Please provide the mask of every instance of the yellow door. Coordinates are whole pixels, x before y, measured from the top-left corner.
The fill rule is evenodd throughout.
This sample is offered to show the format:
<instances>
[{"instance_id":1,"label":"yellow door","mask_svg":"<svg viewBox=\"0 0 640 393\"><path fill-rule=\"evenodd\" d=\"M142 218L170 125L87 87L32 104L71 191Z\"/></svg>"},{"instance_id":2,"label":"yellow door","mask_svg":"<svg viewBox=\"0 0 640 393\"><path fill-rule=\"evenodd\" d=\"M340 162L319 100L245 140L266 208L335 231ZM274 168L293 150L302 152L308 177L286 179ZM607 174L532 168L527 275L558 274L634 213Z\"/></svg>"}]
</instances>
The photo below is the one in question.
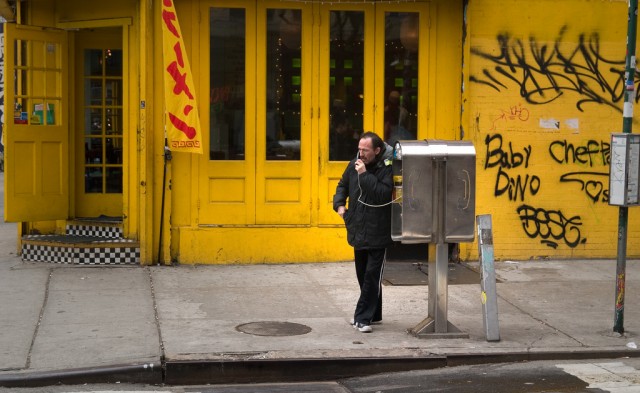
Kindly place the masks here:
<instances>
[{"instance_id":1,"label":"yellow door","mask_svg":"<svg viewBox=\"0 0 640 393\"><path fill-rule=\"evenodd\" d=\"M69 140L67 78L67 32L5 23L5 68L4 72L5 94L5 219L12 222L66 219L69 214Z\"/></svg>"},{"instance_id":2,"label":"yellow door","mask_svg":"<svg viewBox=\"0 0 640 393\"><path fill-rule=\"evenodd\" d=\"M96 217L100 216L121 217L123 202L123 161L124 123L123 110L124 106L122 33L120 27L79 30L76 34L75 47L75 132L75 217Z\"/></svg>"},{"instance_id":3,"label":"yellow door","mask_svg":"<svg viewBox=\"0 0 640 393\"><path fill-rule=\"evenodd\" d=\"M332 211L332 198L338 181L348 161L355 157L359 136L365 131L375 131L387 140L426 137L427 82L427 61L418 59L427 57L429 3L354 3L350 4L243 0L203 2L200 14L209 32L199 36L200 97L209 97L202 110L203 141L210 149L199 159L198 225L303 225L343 225L339 216Z\"/></svg>"},{"instance_id":4,"label":"yellow door","mask_svg":"<svg viewBox=\"0 0 640 393\"><path fill-rule=\"evenodd\" d=\"M255 101L256 67L255 44L256 40L255 25L255 1L226 0L228 1L203 2L200 13L209 32L201 35L199 53L196 54L200 70L199 97L203 97L201 105L201 122L204 151L198 159L200 169L198 198L197 202L198 214L197 223L203 225L250 225L255 223L255 169L256 165L255 130Z\"/></svg>"},{"instance_id":5,"label":"yellow door","mask_svg":"<svg viewBox=\"0 0 640 393\"><path fill-rule=\"evenodd\" d=\"M209 71L202 72L200 97L208 97L208 108L203 108L202 124L204 145L210 148L200 158L200 168L206 174L200 176L198 225L309 225L311 218L311 88L311 48L303 46L301 42L310 42L312 33L312 6L301 3L268 2L245 0L204 3L200 12L207 17L209 32L201 38L199 69Z\"/></svg>"},{"instance_id":6,"label":"yellow door","mask_svg":"<svg viewBox=\"0 0 640 393\"><path fill-rule=\"evenodd\" d=\"M374 131L374 46L375 8L373 4L353 5L341 5L335 4L322 9L320 19L327 22L320 25L319 87L320 123L319 128L321 165L318 178L319 186L319 224L344 224L341 217L334 212L332 200L338 183L348 162L356 156L359 137L364 131Z\"/></svg>"},{"instance_id":7,"label":"yellow door","mask_svg":"<svg viewBox=\"0 0 640 393\"><path fill-rule=\"evenodd\" d=\"M425 138L427 131L427 114L428 95L427 76L429 3L390 3L351 5L330 4L321 9L320 20L328 22L320 24L319 88L320 108L319 136L320 140L319 201L319 224L343 224L341 218L333 211L332 200L338 182L347 164L356 154L359 137L365 131L377 132L391 146L395 140Z\"/></svg>"},{"instance_id":8,"label":"yellow door","mask_svg":"<svg viewBox=\"0 0 640 393\"><path fill-rule=\"evenodd\" d=\"M295 4L278 1L258 1L256 56L259 60L257 66L256 178L256 224L284 224L309 225L311 218L311 147L313 114L311 110L312 82L311 63L312 45L302 45L312 41L312 4Z\"/></svg>"}]
</instances>

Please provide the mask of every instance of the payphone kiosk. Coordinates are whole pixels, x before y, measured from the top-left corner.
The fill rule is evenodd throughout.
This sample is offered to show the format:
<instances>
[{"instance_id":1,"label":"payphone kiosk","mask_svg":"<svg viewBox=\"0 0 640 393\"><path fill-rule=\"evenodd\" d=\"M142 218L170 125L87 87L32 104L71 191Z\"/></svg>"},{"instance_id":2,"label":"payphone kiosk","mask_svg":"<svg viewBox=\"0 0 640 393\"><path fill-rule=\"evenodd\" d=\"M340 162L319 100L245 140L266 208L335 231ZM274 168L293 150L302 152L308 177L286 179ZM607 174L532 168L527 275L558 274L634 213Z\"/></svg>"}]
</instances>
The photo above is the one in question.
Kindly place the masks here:
<instances>
[{"instance_id":1,"label":"payphone kiosk","mask_svg":"<svg viewBox=\"0 0 640 393\"><path fill-rule=\"evenodd\" d=\"M409 331L420 338L451 338L468 337L447 320L448 243L473 242L475 231L475 149L472 143L467 141L425 140L396 141L394 148L393 170L394 192L392 208L392 223L391 234L394 241L413 244L422 243L429 243L428 280L428 317Z\"/></svg>"}]
</instances>

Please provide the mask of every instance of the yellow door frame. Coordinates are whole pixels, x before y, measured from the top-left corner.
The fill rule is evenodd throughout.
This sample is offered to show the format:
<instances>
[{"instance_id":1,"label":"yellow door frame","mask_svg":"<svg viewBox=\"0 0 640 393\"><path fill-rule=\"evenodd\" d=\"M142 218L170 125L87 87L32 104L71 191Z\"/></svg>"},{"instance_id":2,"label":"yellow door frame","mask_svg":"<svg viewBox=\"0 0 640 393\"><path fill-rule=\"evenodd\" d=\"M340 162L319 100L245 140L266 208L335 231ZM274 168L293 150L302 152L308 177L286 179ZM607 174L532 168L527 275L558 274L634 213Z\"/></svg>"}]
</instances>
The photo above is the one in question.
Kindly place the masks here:
<instances>
[{"instance_id":1,"label":"yellow door frame","mask_svg":"<svg viewBox=\"0 0 640 393\"><path fill-rule=\"evenodd\" d=\"M141 230L139 217L146 217L143 212L136 213L145 204L141 202L139 190L140 178L145 179L141 164L146 161L142 157L138 157L139 152L147 151L139 145L138 133L130 131L136 129L139 123L139 113L135 104L138 96L142 93L137 90L138 86L131 84L131 75L136 71L132 64L130 40L132 33L132 18L128 17L120 18L96 19L77 21L56 22L56 28L72 31L79 31L85 29L94 29L114 27L121 27L121 46L123 54L123 128L124 132L123 139L124 148L123 153L123 186L122 201L123 231L125 237L140 239ZM74 213L76 200L75 191L70 193L70 211ZM72 184L77 185L75 165L70 168ZM71 146L69 150L75 152L76 148L75 135L70 135ZM147 250L142 247L141 254L141 260L146 261ZM75 48L70 48L71 53L75 53ZM75 117L70 115L73 124Z\"/></svg>"}]
</instances>

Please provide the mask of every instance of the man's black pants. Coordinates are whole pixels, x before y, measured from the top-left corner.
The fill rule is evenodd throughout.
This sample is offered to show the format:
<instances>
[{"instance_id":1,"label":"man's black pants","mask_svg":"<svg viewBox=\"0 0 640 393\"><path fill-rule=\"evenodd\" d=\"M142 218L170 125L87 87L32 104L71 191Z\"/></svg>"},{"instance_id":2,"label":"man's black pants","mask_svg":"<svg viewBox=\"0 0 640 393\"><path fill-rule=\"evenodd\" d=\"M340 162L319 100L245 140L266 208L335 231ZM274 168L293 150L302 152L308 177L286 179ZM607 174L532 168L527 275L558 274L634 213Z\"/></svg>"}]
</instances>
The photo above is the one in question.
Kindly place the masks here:
<instances>
[{"instance_id":1,"label":"man's black pants","mask_svg":"<svg viewBox=\"0 0 640 393\"><path fill-rule=\"evenodd\" d=\"M356 273L360 289L360 296L356 306L354 317L354 321L362 324L369 325L373 322L382 321L382 278L386 253L386 249L362 249L354 251Z\"/></svg>"}]
</instances>

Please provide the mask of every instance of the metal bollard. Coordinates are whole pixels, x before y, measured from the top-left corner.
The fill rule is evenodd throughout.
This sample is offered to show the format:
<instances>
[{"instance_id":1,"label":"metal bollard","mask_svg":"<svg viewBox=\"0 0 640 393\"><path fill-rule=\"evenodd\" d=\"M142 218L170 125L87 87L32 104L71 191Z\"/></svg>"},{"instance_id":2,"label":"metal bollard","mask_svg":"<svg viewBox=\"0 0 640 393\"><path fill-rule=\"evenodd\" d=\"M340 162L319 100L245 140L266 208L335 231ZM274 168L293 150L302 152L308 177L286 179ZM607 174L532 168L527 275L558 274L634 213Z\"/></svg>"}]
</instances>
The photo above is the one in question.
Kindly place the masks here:
<instances>
[{"instance_id":1,"label":"metal bollard","mask_svg":"<svg viewBox=\"0 0 640 393\"><path fill-rule=\"evenodd\" d=\"M477 219L479 255L481 268L481 294L483 317L483 325L487 341L500 341L498 315L496 281L494 262L494 256L491 215L478 215Z\"/></svg>"}]
</instances>

